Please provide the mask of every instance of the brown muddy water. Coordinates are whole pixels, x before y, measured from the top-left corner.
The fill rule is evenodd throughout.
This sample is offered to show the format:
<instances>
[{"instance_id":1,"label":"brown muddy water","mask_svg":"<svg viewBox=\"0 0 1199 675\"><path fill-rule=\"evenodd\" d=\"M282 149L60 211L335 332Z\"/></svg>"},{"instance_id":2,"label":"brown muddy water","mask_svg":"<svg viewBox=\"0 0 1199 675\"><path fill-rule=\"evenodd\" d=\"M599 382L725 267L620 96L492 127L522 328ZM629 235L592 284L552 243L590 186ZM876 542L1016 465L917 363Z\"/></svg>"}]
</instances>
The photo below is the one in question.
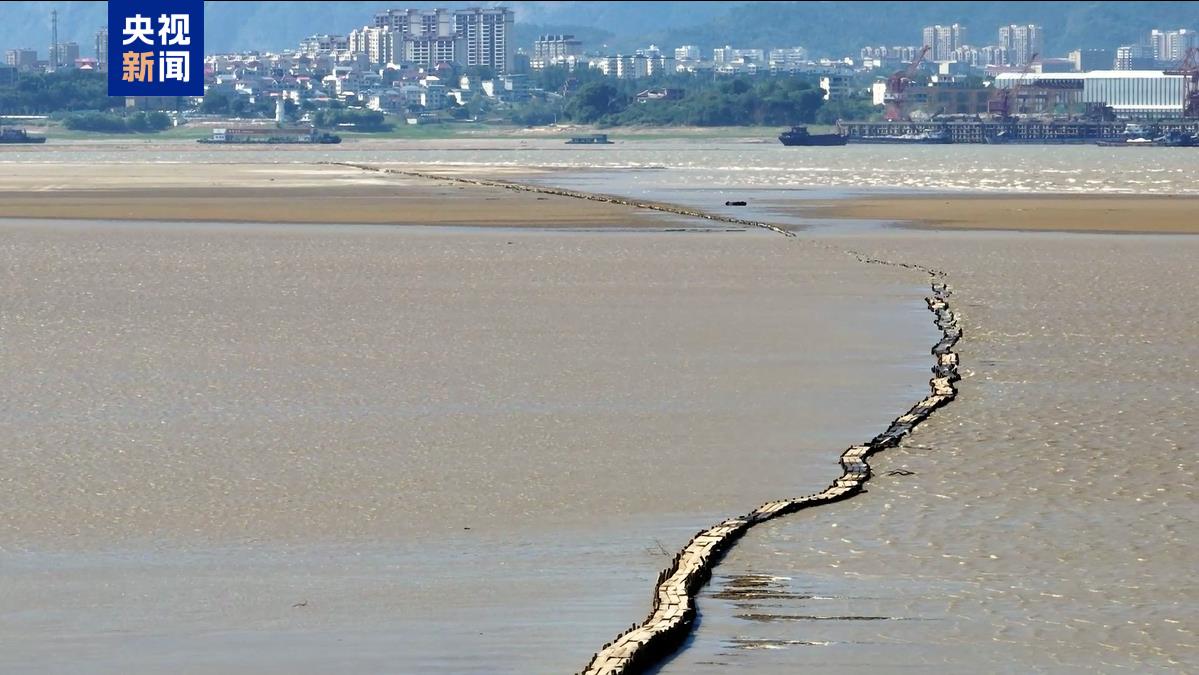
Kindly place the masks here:
<instances>
[{"instance_id":1,"label":"brown muddy water","mask_svg":"<svg viewBox=\"0 0 1199 675\"><path fill-rule=\"evenodd\" d=\"M889 259L921 262L946 270L966 333L958 344L963 374L957 401L933 416L900 446L870 460L876 472L865 495L829 507L807 511L754 528L726 557L698 601L702 618L694 637L661 673L792 673L798 669L834 672L1195 672L1199 667L1199 602L1195 450L1199 445L1194 416L1199 400L1199 237L1006 233L880 232L821 238Z\"/></svg>"},{"instance_id":2,"label":"brown muddy water","mask_svg":"<svg viewBox=\"0 0 1199 675\"><path fill-rule=\"evenodd\" d=\"M771 499L816 491L837 474L840 450L871 436L924 392L935 332L923 303L927 280L918 272L865 265L814 244L753 232L579 233L373 227L0 222L0 366L5 384L0 423L0 672L569 672L580 668L599 645L647 611L653 577L694 531Z\"/></svg>"}]
</instances>

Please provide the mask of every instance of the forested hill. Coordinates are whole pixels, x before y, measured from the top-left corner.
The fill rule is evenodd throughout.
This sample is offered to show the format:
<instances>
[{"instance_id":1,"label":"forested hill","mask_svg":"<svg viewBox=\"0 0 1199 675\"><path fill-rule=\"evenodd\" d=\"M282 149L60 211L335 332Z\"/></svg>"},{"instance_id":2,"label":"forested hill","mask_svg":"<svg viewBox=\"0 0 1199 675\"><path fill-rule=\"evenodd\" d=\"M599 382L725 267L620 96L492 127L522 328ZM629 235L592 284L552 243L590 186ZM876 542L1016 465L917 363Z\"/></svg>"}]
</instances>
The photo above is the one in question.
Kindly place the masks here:
<instances>
[{"instance_id":1,"label":"forested hill","mask_svg":"<svg viewBox=\"0 0 1199 675\"><path fill-rule=\"evenodd\" d=\"M998 26L1016 23L1043 25L1048 55L1064 55L1075 48L1111 48L1136 41L1151 29L1199 28L1199 2L952 2L755 2L729 9L724 16L699 24L664 31L656 38L661 45L692 44L708 47L730 44L734 46L759 47L792 45L807 47L814 56L855 56L862 45L919 45L923 25L962 23L968 28L970 45L979 46L996 43Z\"/></svg>"},{"instance_id":2,"label":"forested hill","mask_svg":"<svg viewBox=\"0 0 1199 675\"><path fill-rule=\"evenodd\" d=\"M1013 23L1037 23L1044 27L1049 55L1060 55L1079 47L1112 47L1132 42L1151 29L1199 28L1199 2L723 2L432 2L420 0L359 0L348 2L329 0L322 2L206 2L206 51L277 50L294 47L300 38L315 33L344 33L369 22L375 11L392 7L455 8L476 5L506 5L517 13L516 45L529 48L537 32L574 32L591 49L613 52L655 44L665 49L692 43L706 50L726 44L741 47L805 46L815 56L855 56L864 44L919 44L923 25L962 23L970 30L969 42L977 47L996 42L998 26ZM78 41L83 55L92 56L94 31L107 23L104 2L0 1L0 48L35 47L45 57L49 42L50 9L59 10L60 41Z\"/></svg>"},{"instance_id":3,"label":"forested hill","mask_svg":"<svg viewBox=\"0 0 1199 675\"><path fill-rule=\"evenodd\" d=\"M406 0L327 0L320 2L271 1L205 1L206 50L210 53L256 49L267 51L294 48L301 38L318 33L345 33L372 22L374 12L391 8L458 8L474 6L506 6L514 9L517 25L517 46L530 47L538 32L566 32L576 34L594 48L607 43L615 49L640 45L647 29L683 26L706 22L741 3L683 2L491 2ZM95 31L107 23L106 3L98 1L44 1L0 2L0 50L33 46L44 58L50 42L50 11L58 9L60 42L77 41L84 56L93 56ZM607 42L610 37L620 38L618 42Z\"/></svg>"}]
</instances>

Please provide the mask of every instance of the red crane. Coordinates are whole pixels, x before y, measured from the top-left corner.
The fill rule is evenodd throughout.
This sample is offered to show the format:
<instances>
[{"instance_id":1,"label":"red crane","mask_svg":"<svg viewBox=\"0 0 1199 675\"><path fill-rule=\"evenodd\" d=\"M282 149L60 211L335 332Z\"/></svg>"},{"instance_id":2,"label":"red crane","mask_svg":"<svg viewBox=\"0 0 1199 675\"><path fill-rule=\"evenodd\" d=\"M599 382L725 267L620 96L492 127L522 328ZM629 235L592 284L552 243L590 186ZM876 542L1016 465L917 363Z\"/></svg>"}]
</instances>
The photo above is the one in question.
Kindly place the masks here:
<instances>
[{"instance_id":1,"label":"red crane","mask_svg":"<svg viewBox=\"0 0 1199 675\"><path fill-rule=\"evenodd\" d=\"M900 121L905 119L904 104L905 92L919 66L931 48L929 45L924 45L916 57L906 69L897 71L891 75L887 82L884 97L885 108L884 119L890 121Z\"/></svg>"},{"instance_id":2,"label":"red crane","mask_svg":"<svg viewBox=\"0 0 1199 675\"><path fill-rule=\"evenodd\" d=\"M1023 85L1025 76L1032 70L1033 65L1039 54L1033 53L1021 71L1014 85L1010 88L997 89L988 103L988 113L998 114L1003 119L1008 119L1010 115L1010 109L1013 103L1018 104L1018 94Z\"/></svg>"},{"instance_id":3,"label":"red crane","mask_svg":"<svg viewBox=\"0 0 1199 675\"><path fill-rule=\"evenodd\" d=\"M1184 76L1183 117L1192 119L1199 118L1199 49L1192 47L1187 50L1183 60L1178 68L1164 71L1164 74Z\"/></svg>"}]
</instances>

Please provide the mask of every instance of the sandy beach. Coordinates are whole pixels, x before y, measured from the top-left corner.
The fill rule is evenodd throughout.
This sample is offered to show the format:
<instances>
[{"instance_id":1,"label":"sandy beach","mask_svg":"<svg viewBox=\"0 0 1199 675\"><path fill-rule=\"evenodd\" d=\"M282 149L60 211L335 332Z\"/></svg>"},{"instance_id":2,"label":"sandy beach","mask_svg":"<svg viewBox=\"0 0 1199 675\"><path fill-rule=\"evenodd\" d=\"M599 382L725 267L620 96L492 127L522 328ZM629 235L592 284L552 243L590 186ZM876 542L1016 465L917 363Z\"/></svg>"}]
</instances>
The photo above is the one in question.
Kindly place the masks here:
<instances>
[{"instance_id":1,"label":"sandy beach","mask_svg":"<svg viewBox=\"0 0 1199 675\"><path fill-rule=\"evenodd\" d=\"M0 217L165 221L428 225L473 225L575 228L606 227L660 227L683 222L669 214L649 212L631 207L482 186L467 186L394 174L371 173L347 166L310 164L214 163L115 166L47 163L27 165L0 185ZM804 218L871 220L929 229L948 229L1180 234L1199 233L1199 221L1192 216L1199 207L1199 197L1159 195L983 194L918 194L856 197L849 199L792 199L771 202L765 217L779 214ZM489 178L519 181L528 174L552 181L553 171L510 168L485 172ZM478 175L460 168L400 164L392 168L449 176ZM688 226L712 225L692 220Z\"/></svg>"},{"instance_id":2,"label":"sandy beach","mask_svg":"<svg viewBox=\"0 0 1199 675\"><path fill-rule=\"evenodd\" d=\"M459 185L402 176L371 174L348 167L313 164L207 164L136 165L29 164L0 183L0 218L40 218L109 220L349 224L515 226L527 227L661 227L673 220L665 215L622 206L476 186L469 189Z\"/></svg>"}]
</instances>

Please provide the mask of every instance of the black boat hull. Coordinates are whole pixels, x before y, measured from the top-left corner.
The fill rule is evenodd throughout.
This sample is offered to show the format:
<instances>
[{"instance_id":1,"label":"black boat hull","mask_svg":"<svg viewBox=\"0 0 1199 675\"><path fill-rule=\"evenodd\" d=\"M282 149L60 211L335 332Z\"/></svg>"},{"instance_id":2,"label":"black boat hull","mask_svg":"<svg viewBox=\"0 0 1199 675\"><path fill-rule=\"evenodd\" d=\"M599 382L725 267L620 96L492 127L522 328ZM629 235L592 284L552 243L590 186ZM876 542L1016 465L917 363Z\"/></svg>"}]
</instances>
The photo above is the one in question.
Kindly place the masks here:
<instances>
[{"instance_id":1,"label":"black boat hull","mask_svg":"<svg viewBox=\"0 0 1199 675\"><path fill-rule=\"evenodd\" d=\"M779 137L780 142L785 146L838 146L847 145L846 137L835 134L829 134L827 135L810 135L804 138L788 138L784 136Z\"/></svg>"}]
</instances>

